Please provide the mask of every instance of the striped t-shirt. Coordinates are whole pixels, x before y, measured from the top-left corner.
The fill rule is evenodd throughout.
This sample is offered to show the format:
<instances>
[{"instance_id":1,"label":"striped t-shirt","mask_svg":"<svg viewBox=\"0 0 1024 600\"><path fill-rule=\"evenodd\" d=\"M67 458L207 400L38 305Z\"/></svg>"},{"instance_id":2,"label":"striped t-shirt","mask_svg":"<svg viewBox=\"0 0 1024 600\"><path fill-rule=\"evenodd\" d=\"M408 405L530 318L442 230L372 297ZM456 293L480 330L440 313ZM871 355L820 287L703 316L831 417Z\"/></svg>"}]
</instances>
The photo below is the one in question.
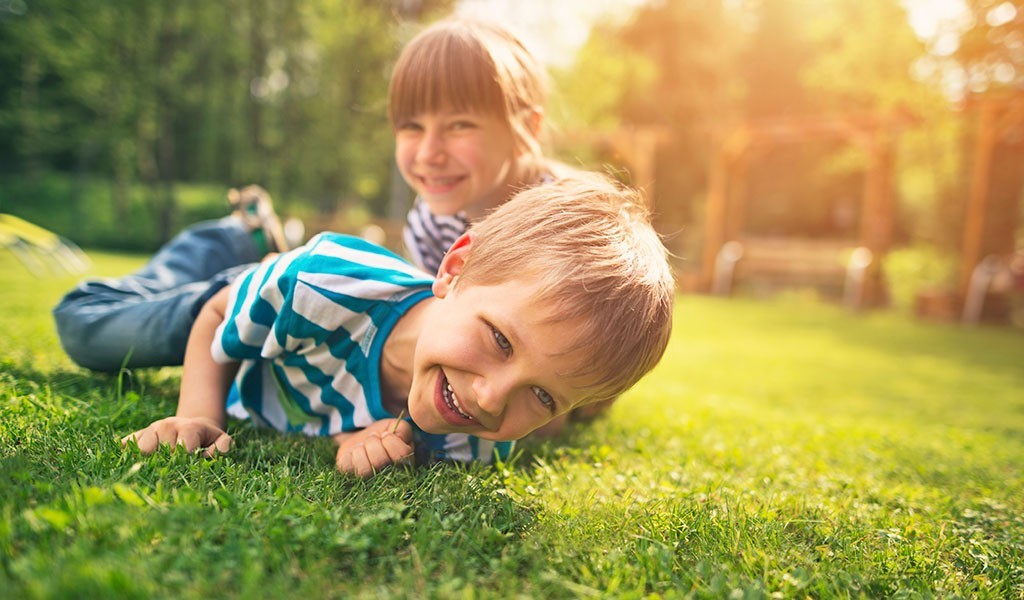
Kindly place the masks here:
<instances>
[{"instance_id":1,"label":"striped t-shirt","mask_svg":"<svg viewBox=\"0 0 1024 600\"><path fill-rule=\"evenodd\" d=\"M357 431L380 419L393 418L382 406L379 366L385 341L400 317L416 304L431 296L431 278L390 251L355 237L324 232L304 246L253 267L232 284L226 317L218 328L211 350L218 362L241 361L229 403L229 413L239 415L239 407L258 424L282 431L317 436ZM501 457L507 455L511 444L489 442L463 434L435 435L416 430L417 455L431 459L489 462L496 449Z\"/></svg>"},{"instance_id":2,"label":"striped t-shirt","mask_svg":"<svg viewBox=\"0 0 1024 600\"><path fill-rule=\"evenodd\" d=\"M403 233L403 241L412 261L430 273L437 273L443 258L451 246L469 227L469 222L461 213L451 216L433 214L421 198L417 197L407 216L407 221Z\"/></svg>"},{"instance_id":3,"label":"striped t-shirt","mask_svg":"<svg viewBox=\"0 0 1024 600\"><path fill-rule=\"evenodd\" d=\"M443 258L453 243L468 230L470 222L463 212L452 215L436 215L429 210L427 203L418 195L406 216L406 224L403 230L403 239L407 252L413 263L432 274L436 274ZM544 173L536 184L550 183L555 180L554 174Z\"/></svg>"}]
</instances>

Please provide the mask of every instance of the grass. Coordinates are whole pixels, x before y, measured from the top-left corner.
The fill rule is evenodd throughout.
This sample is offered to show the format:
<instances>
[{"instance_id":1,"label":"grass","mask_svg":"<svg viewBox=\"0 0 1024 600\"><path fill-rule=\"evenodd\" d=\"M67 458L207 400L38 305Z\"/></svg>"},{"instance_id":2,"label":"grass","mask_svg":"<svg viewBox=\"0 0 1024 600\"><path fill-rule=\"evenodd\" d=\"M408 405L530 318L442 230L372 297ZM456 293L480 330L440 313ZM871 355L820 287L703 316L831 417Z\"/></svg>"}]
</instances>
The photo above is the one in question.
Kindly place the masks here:
<instances>
[{"instance_id":1,"label":"grass","mask_svg":"<svg viewBox=\"0 0 1024 600\"><path fill-rule=\"evenodd\" d=\"M148 458L120 448L116 438L173 411L178 370L139 371L127 382L78 370L62 355L47 310L75 280L68 278L34 279L7 255L0 256L0 453L0 598L101 597L436 597L440 598L693 597L1024 597L1024 336L1018 331L921 324L889 312L857 316L794 296L761 303L682 297L674 337L663 363L601 420L571 429L554 441L523 444L518 459L495 468L453 466L387 471L367 483L334 473L331 444L230 424L237 448L215 461L168 450ZM117 274L138 263L139 258L93 253L96 273Z\"/></svg>"}]
</instances>

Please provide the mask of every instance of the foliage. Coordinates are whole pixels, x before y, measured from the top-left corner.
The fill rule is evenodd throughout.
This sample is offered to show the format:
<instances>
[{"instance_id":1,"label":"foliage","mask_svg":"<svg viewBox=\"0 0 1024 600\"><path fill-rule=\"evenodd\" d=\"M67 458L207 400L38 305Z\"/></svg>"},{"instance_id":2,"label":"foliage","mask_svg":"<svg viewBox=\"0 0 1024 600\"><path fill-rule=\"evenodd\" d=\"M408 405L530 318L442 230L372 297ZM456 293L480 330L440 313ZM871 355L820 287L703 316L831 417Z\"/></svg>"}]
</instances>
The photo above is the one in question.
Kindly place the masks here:
<instances>
[{"instance_id":1,"label":"foliage","mask_svg":"<svg viewBox=\"0 0 1024 600\"><path fill-rule=\"evenodd\" d=\"M383 109L390 63L399 50L404 19L424 15L450 2L332 2L324 0L228 0L216 3L193 1L158 3L141 0L113 3L85 3L62 0L31 0L0 5L0 67L13 76L0 80L0 162L8 173L30 174L54 169L110 177L115 183L113 205L120 218L130 203L131 185L139 181L149 188L144 200L167 238L176 208L177 182L211 182L223 188L256 181L281 197L286 193L322 210L332 210L340 200L356 198L382 211L387 201L391 142Z\"/></svg>"},{"instance_id":2,"label":"foliage","mask_svg":"<svg viewBox=\"0 0 1024 600\"><path fill-rule=\"evenodd\" d=\"M739 42L733 14L719 2L695 3L672 1L642 4L624 25L606 24L596 28L580 52L578 63L555 75L571 112L564 117L568 125L614 132L618 128L649 128L663 136L657 166L659 218L667 229L676 229L697 219L693 211L694 197L702 191L708 156L708 135L734 118L737 93L736 53ZM597 149L596 161L622 166L615 148Z\"/></svg>"},{"instance_id":3,"label":"foliage","mask_svg":"<svg viewBox=\"0 0 1024 600\"><path fill-rule=\"evenodd\" d=\"M73 279L34 280L5 254L0 257L0 305L0 596L23 598L102 597L550 597L1017 597L1024 594L1024 470L1024 405L1022 401L1024 345L1018 332L919 325L892 314L849 315L833 307L798 302L758 303L682 297L673 339L662 365L616 405L608 417L570 430L554 441L525 443L517 460L493 469L446 465L414 470L389 470L365 483L335 474L329 442L283 436L231 422L237 447L215 461L166 450L148 458L118 447L117 437L173 410L178 370L135 371L129 380L76 370L60 352L47 311ZM140 259L94 253L95 275L113 275L137 266Z\"/></svg>"},{"instance_id":4,"label":"foliage","mask_svg":"<svg viewBox=\"0 0 1024 600\"><path fill-rule=\"evenodd\" d=\"M885 256L883 268L888 282L893 304L898 308L908 310L912 307L915 295L922 290L945 291L956 288L959 264L955 257L931 245L919 244L914 246L905 247L894 250Z\"/></svg>"},{"instance_id":5,"label":"foliage","mask_svg":"<svg viewBox=\"0 0 1024 600\"><path fill-rule=\"evenodd\" d=\"M109 210L125 223L140 209L152 214L157 239L166 239L181 221L179 184L226 187L258 181L298 213L368 210L377 216L398 214L406 197L390 171L392 140L383 114L389 64L416 25L452 8L455 0L386 1L272 0L88 3L63 0L0 1L0 87L0 170L17 177L45 178L51 171L112 180ZM661 135L655 176L659 224L666 233L686 232L679 253L692 257L698 246L709 163L721 135L742 121L846 112L910 115L912 121L897 133L897 242L958 246L970 181L977 100L1019 91L1024 63L1021 1L969 0L959 19L929 31L912 29L905 12L916 0L834 0L829 2L732 0L640 2L628 20L598 24L573 64L554 73L556 96L549 111L561 157L588 166L630 167L615 133L639 129ZM745 194L752 200L747 222L758 233L839 237L855 236L864 181L865 152L834 141L796 140L752 158ZM1002 130L993 167L992 204L1005 228L986 236L1012 237L1021 184L1021 124Z\"/></svg>"},{"instance_id":6,"label":"foliage","mask_svg":"<svg viewBox=\"0 0 1024 600\"><path fill-rule=\"evenodd\" d=\"M50 171L31 178L0 175L0 210L17 213L21 217L86 247L141 251L155 251L161 244L161 228L148 200L151 190L140 184L127 186L118 211L112 201L114 183L92 177L71 177ZM175 191L176 201L169 223L169 232L176 232L188 224L227 215L226 190L218 186L195 184L178 184Z\"/></svg>"},{"instance_id":7,"label":"foliage","mask_svg":"<svg viewBox=\"0 0 1024 600\"><path fill-rule=\"evenodd\" d=\"M955 104L971 91L1019 89L1018 80L1024 71L1020 29L1024 4L994 0L971 0L967 19L931 33L910 28L907 10L913 1L876 0L817 2L780 1L774 2L669 0L643 4L628 22L596 28L580 56L581 73L570 68L558 79L570 109L578 120L608 131L656 124L668 131L668 141L659 148L656 204L665 229L699 237L709 159L716 151L720 136L739 122L842 114L901 118L904 124L890 132L896 144L896 243L935 243L950 251L961 243L964 204L971 178L974 113ZM750 233L811 237L856 237L859 229L859 204L864 192L867 156L860 144L795 135L791 139L753 154L749 164L739 165L734 175L743 179L737 187L748 200L745 218ZM992 198L1001 198L995 222L1015 221L1020 195L1020 126L1002 132L992 184ZM613 151L597 159L618 162Z\"/></svg>"},{"instance_id":8,"label":"foliage","mask_svg":"<svg viewBox=\"0 0 1024 600\"><path fill-rule=\"evenodd\" d=\"M1007 90L1019 90L1024 83L1024 54L1021 50L1024 43L1024 2L1000 0L967 0L972 26L966 27L954 55L963 67L967 89L974 93L997 92Z\"/></svg>"}]
</instances>

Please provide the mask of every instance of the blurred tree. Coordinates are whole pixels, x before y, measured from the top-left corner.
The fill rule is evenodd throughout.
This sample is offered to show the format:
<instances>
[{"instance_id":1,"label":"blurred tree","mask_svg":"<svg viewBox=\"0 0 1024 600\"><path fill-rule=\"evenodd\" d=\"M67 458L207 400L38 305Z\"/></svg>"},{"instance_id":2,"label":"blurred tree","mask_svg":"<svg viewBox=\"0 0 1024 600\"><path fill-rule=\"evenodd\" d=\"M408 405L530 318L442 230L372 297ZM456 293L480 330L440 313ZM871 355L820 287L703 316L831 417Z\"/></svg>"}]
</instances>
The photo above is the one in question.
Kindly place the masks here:
<instances>
[{"instance_id":1,"label":"blurred tree","mask_svg":"<svg viewBox=\"0 0 1024 600\"><path fill-rule=\"evenodd\" d=\"M859 177L831 177L825 167L830 157L843 149L841 141L834 139L811 139L796 136L789 140L780 140L758 151L748 158L739 177L745 177L746 207L746 228L752 234L798 236L856 235L855 213L852 219L836 220L834 214L855 212L859 204L861 182ZM818 91L806 86L801 76L817 57L830 50L830 39L810 35L809 27L827 8L821 3L789 1L760 3L750 10L750 36L740 57L740 78L746 89L743 105L746 119L757 122L787 117L808 116L820 113L824 100Z\"/></svg>"},{"instance_id":2,"label":"blurred tree","mask_svg":"<svg viewBox=\"0 0 1024 600\"><path fill-rule=\"evenodd\" d=\"M124 212L133 182L146 183L148 209L159 217L161 236L170 235L176 209L174 181L206 181L232 185L259 181L287 203L308 203L323 211L333 210L340 198L362 203L379 212L384 211L391 160L391 136L384 114L389 65L398 52L404 18L425 18L451 6L453 0L407 0L335 2L331 0L227 0L213 3L195 0L167 3L131 0L115 3L84 3L71 0L14 0L0 4L0 93L0 172L53 170L103 175L113 180L113 202Z\"/></svg>"},{"instance_id":3,"label":"blurred tree","mask_svg":"<svg viewBox=\"0 0 1024 600\"><path fill-rule=\"evenodd\" d=\"M993 109L984 105L1013 101L1018 113L1024 106L1024 1L969 0L968 4L973 25L963 33L955 57L963 69L969 106L976 107L983 111ZM1004 254L1024 244L1021 213L1024 196L1024 118L1000 118L991 141L991 162L988 172L987 217L982 237L982 256L989 253ZM973 146L964 151L978 161L977 146ZM967 143L977 144L973 136Z\"/></svg>"},{"instance_id":4,"label":"blurred tree","mask_svg":"<svg viewBox=\"0 0 1024 600\"><path fill-rule=\"evenodd\" d=\"M1003 90L1021 90L1024 86L1024 0L966 0L971 16L969 28L962 33L955 55L965 72L968 91L974 93Z\"/></svg>"},{"instance_id":5,"label":"blurred tree","mask_svg":"<svg viewBox=\"0 0 1024 600\"><path fill-rule=\"evenodd\" d=\"M822 110L886 114L908 114L917 119L919 125L901 130L898 140L899 167L897 181L899 199L896 228L898 243L913 240L951 245L956 236L952 226L958 221L950 211L965 189L959 166L961 123L941 89L921 74L927 60L926 47L910 27L905 9L889 0L837 0L808 23L808 34L825 45L824 51L815 54L800 76L805 86L814 92ZM830 156L823 166L823 173L837 177L853 177L864 169L865 156L860 151L850 149Z\"/></svg>"},{"instance_id":6,"label":"blurred tree","mask_svg":"<svg viewBox=\"0 0 1024 600\"><path fill-rule=\"evenodd\" d=\"M627 22L621 25L604 24L593 31L580 53L578 64L556 75L563 98L562 103L570 112L565 121L575 128L585 121L607 132L617 128L650 127L671 133L659 152L656 172L658 197L655 201L660 228L671 234L700 222L697 200L704 188L711 131L735 119L738 93L735 60L742 33L739 25L747 9L743 4L712 1L669 0L641 5ZM590 162L617 164L614 155L599 153ZM685 244L700 244L695 236L686 236ZM679 254L692 255L690 249L673 248Z\"/></svg>"}]
</instances>

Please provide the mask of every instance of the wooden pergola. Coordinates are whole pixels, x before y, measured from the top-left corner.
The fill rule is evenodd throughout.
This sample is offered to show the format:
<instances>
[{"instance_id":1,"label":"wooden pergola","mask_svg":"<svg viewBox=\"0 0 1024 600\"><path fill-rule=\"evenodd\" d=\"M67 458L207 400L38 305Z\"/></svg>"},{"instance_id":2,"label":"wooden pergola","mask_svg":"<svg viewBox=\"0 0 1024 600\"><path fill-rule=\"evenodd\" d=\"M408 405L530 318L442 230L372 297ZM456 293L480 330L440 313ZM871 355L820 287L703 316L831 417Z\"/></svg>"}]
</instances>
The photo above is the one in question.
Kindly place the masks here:
<instances>
[{"instance_id":1,"label":"wooden pergola","mask_svg":"<svg viewBox=\"0 0 1024 600\"><path fill-rule=\"evenodd\" d=\"M860 243L878 257L888 251L892 242L894 203L893 185L894 139L897 132L913 120L908 114L844 114L832 116L787 117L739 125L722 136L711 166L705 220L705 237L700 281L702 289L710 290L714 274L716 255L727 241L741 239L745 223L747 172L754 151L816 139L839 139L862 149L869 158L862 200ZM879 298L881 291L880 272L875 268L865 288L866 302L871 304Z\"/></svg>"}]
</instances>

